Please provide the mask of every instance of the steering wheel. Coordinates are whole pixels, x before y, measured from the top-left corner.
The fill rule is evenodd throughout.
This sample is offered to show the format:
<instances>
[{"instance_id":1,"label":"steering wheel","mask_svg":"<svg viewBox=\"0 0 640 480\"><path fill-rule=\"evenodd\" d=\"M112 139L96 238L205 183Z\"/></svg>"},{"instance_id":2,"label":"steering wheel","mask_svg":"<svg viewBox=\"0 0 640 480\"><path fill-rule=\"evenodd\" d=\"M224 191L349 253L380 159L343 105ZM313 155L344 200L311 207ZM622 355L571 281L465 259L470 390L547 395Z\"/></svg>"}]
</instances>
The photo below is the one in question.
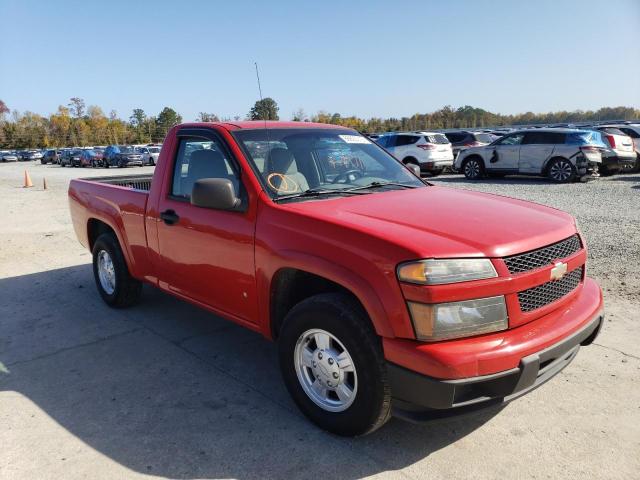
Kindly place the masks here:
<instances>
[{"instance_id":1,"label":"steering wheel","mask_svg":"<svg viewBox=\"0 0 640 480\"><path fill-rule=\"evenodd\" d=\"M333 184L340 183L346 183L350 183L359 178L364 177L364 173L358 169L352 169L347 171L346 171L339 174L334 178L332 182Z\"/></svg>"}]
</instances>

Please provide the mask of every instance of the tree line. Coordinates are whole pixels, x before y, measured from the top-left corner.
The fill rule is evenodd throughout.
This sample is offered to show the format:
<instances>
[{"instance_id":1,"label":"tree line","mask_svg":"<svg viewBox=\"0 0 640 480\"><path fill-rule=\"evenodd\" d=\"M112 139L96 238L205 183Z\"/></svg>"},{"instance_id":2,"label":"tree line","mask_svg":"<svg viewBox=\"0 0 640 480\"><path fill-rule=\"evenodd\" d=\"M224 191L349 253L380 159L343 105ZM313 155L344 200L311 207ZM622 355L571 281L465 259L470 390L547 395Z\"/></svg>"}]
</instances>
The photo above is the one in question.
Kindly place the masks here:
<instances>
[{"instance_id":1,"label":"tree line","mask_svg":"<svg viewBox=\"0 0 640 480\"><path fill-rule=\"evenodd\" d=\"M135 108L127 120L122 120L114 110L106 115L100 107L93 105L87 106L82 98L72 97L66 105L60 105L55 113L44 116L29 111L22 113L12 110L0 99L0 148L7 149L100 145L134 143L160 143L171 127L183 121L182 116L170 107L166 107L156 115L148 115L142 108ZM293 121L309 121L341 125L366 133L391 131L494 127L506 125L525 125L549 123L567 123L609 120L631 120L640 118L640 110L630 107L604 107L594 111L589 110L561 111L545 113L528 112L514 115L504 115L469 106L456 108L447 106L430 113L417 113L410 117L392 118L363 118L321 111L309 116L300 108L291 115ZM267 97L256 102L244 118L254 120L279 120L279 107L274 99ZM203 122L241 120L241 116L222 118L213 113L200 112L195 120Z\"/></svg>"}]
</instances>

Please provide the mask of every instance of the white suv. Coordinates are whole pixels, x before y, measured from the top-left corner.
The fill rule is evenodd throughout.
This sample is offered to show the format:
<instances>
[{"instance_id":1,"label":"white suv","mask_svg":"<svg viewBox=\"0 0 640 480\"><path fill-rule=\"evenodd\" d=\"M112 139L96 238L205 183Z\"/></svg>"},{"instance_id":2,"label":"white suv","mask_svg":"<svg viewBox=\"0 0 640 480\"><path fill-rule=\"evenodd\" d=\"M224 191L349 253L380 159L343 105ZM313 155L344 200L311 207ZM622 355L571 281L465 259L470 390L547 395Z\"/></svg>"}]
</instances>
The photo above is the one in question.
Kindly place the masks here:
<instances>
[{"instance_id":1,"label":"white suv","mask_svg":"<svg viewBox=\"0 0 640 480\"><path fill-rule=\"evenodd\" d=\"M600 132L574 129L548 128L517 131L506 135L486 146L472 147L460 152L454 163L454 168L462 171L467 178L473 180L481 178L486 175L498 177L510 174L527 175L543 175L558 183L570 182L591 173L596 173L602 161L602 153L607 147Z\"/></svg>"},{"instance_id":2,"label":"white suv","mask_svg":"<svg viewBox=\"0 0 640 480\"><path fill-rule=\"evenodd\" d=\"M414 132L386 134L375 140L380 145L405 164L412 164L418 166L422 172L430 173L433 177L441 174L444 169L453 165L453 155L451 143L443 133L419 131L421 132Z\"/></svg>"},{"instance_id":3,"label":"white suv","mask_svg":"<svg viewBox=\"0 0 640 480\"><path fill-rule=\"evenodd\" d=\"M156 164L160 153L161 147L157 146L146 146L142 147L137 147L136 152L142 155L142 159L143 165L152 165L152 166Z\"/></svg>"}]
</instances>

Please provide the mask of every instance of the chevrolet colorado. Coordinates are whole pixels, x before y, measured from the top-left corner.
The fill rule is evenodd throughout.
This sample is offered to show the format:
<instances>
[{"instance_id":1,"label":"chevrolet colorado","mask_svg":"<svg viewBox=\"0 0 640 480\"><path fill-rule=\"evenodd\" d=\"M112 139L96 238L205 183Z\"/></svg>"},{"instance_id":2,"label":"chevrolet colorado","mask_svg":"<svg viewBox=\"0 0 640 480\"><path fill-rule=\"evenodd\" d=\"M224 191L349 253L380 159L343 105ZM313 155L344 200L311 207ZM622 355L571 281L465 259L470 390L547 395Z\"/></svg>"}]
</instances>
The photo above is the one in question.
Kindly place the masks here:
<instances>
[{"instance_id":1,"label":"chevrolet colorado","mask_svg":"<svg viewBox=\"0 0 640 480\"><path fill-rule=\"evenodd\" d=\"M603 323L603 298L598 284L586 276L586 245L570 214L517 199L428 185L374 142L352 130L337 126L294 122L235 122L179 124L168 133L153 175L72 180L69 189L70 210L77 239L92 252L94 277L101 297L112 307L129 307L139 299L143 281L257 332L278 342L280 367L286 387L303 413L320 427L341 435L362 435L381 427L392 414L415 421L458 415L509 401L543 384L571 362L581 346L592 343Z\"/></svg>"}]
</instances>

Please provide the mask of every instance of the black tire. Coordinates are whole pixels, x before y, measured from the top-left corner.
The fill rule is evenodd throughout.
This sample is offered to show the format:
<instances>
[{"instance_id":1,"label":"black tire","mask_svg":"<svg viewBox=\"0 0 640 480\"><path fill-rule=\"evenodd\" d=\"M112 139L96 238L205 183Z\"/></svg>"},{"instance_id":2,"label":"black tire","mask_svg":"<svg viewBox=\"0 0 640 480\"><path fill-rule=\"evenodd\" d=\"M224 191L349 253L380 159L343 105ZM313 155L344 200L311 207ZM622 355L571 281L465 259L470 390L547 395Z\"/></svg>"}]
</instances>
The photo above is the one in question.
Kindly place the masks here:
<instances>
[{"instance_id":1,"label":"black tire","mask_svg":"<svg viewBox=\"0 0 640 480\"><path fill-rule=\"evenodd\" d=\"M154 162L153 158L150 158L149 163L150 166L155 166L155 162Z\"/></svg>"},{"instance_id":2,"label":"black tire","mask_svg":"<svg viewBox=\"0 0 640 480\"><path fill-rule=\"evenodd\" d=\"M403 160L403 164L408 165L406 164L411 164L415 165L419 167L419 162L413 157L408 157Z\"/></svg>"},{"instance_id":3,"label":"black tire","mask_svg":"<svg viewBox=\"0 0 640 480\"><path fill-rule=\"evenodd\" d=\"M461 169L466 178L470 180L477 180L483 178L485 174L485 170L484 163L481 159L476 156L472 156L464 161Z\"/></svg>"},{"instance_id":4,"label":"black tire","mask_svg":"<svg viewBox=\"0 0 640 480\"><path fill-rule=\"evenodd\" d=\"M436 177L442 174L444 170L444 168L440 168L442 169L437 169L429 171L429 172L432 177Z\"/></svg>"},{"instance_id":5,"label":"black tire","mask_svg":"<svg viewBox=\"0 0 640 480\"><path fill-rule=\"evenodd\" d=\"M138 302L141 294L142 287L142 283L130 275L121 249L117 239L113 233L104 233L98 237L92 249L93 259L93 267L94 277L98 291L103 299L110 307L123 308L133 305ZM101 283L98 270L98 260L99 254L104 250L109 256L112 262L115 275L115 287L112 293L105 290Z\"/></svg>"},{"instance_id":6,"label":"black tire","mask_svg":"<svg viewBox=\"0 0 640 480\"><path fill-rule=\"evenodd\" d=\"M607 177L619 173L619 170L615 169L612 169L605 166L600 166L599 168L599 172L602 177Z\"/></svg>"},{"instance_id":7,"label":"black tire","mask_svg":"<svg viewBox=\"0 0 640 480\"><path fill-rule=\"evenodd\" d=\"M549 179L555 183L570 183L575 181L577 174L576 170L569 160L561 158L552 159L547 168L547 175Z\"/></svg>"},{"instance_id":8,"label":"black tire","mask_svg":"<svg viewBox=\"0 0 640 480\"><path fill-rule=\"evenodd\" d=\"M285 318L278 341L280 368L288 391L302 412L313 422L320 427L332 433L344 436L359 436L372 432L386 423L391 416L391 393L380 339L375 333L366 313L355 299L343 294L330 293L316 295L300 302L292 308ZM357 388L353 402L345 410L338 412L331 412L320 407L306 394L298 378L294 359L296 344L303 334L312 329L322 329L337 338L345 347L352 359L357 377Z\"/></svg>"}]
</instances>

